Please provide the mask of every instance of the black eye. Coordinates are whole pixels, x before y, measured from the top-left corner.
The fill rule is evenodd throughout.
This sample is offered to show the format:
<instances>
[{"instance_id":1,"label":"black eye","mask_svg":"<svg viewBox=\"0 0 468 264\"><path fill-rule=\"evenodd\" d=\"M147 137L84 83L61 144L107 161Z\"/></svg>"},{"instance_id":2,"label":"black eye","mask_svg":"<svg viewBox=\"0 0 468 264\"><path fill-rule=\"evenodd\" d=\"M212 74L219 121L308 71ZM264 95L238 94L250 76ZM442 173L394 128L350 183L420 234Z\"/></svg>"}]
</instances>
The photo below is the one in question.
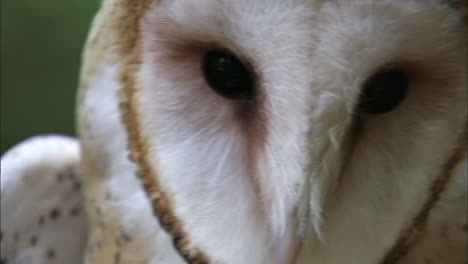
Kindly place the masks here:
<instances>
[{"instance_id":1,"label":"black eye","mask_svg":"<svg viewBox=\"0 0 468 264\"><path fill-rule=\"evenodd\" d=\"M221 51L210 51L205 54L202 65L204 77L213 90L222 96L231 99L251 99L254 95L254 79L251 72L243 65L239 59L232 55Z\"/></svg>"},{"instance_id":2,"label":"black eye","mask_svg":"<svg viewBox=\"0 0 468 264\"><path fill-rule=\"evenodd\" d=\"M402 71L393 70L391 71L385 71L378 73L369 79L364 85L359 104L360 111L362 111L375 114L386 113L396 108L406 96L409 85L409 79L406 73Z\"/></svg>"}]
</instances>

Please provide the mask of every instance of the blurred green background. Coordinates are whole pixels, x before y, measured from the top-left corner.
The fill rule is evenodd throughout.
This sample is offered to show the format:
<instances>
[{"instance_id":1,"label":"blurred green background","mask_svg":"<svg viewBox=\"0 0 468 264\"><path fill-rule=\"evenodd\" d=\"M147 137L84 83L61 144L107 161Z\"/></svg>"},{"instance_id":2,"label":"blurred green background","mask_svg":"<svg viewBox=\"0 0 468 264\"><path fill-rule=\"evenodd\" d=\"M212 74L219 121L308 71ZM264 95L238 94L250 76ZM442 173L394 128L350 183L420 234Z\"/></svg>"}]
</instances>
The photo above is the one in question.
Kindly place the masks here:
<instances>
[{"instance_id":1,"label":"blurred green background","mask_svg":"<svg viewBox=\"0 0 468 264\"><path fill-rule=\"evenodd\" d=\"M53 0L1 0L1 73L0 77L1 85L1 153L20 141L33 135L49 133L75 134L75 97L78 80L81 52L91 21L100 3L100 0L81 0L75 1Z\"/></svg>"}]
</instances>

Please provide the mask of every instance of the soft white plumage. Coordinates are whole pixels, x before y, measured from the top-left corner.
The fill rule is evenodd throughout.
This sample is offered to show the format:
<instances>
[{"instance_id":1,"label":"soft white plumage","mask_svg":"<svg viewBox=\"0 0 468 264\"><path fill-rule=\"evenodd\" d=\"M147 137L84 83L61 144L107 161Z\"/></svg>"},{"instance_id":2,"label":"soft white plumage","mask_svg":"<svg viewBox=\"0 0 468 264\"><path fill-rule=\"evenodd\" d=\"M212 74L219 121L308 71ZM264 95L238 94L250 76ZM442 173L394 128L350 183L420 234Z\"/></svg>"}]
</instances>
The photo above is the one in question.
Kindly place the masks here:
<instances>
[{"instance_id":1,"label":"soft white plumage","mask_svg":"<svg viewBox=\"0 0 468 264\"><path fill-rule=\"evenodd\" d=\"M86 263L240 263L352 263L371 264L393 259L399 263L440 263L448 258L455 263L466 261L466 160L467 90L466 3L446 0L384 0L302 1L298 0L224 1L192 0L150 1L107 0L95 20L85 52L79 103L81 163L89 225ZM256 97L248 103L225 98L213 91L201 70L205 55L212 50L227 50L249 66L256 80ZM370 78L387 69L405 72L410 80L408 94L396 108L384 114L365 113L359 108L363 87ZM396 258L392 252L408 248L409 253ZM414 241L408 234L415 230L422 231Z\"/></svg>"},{"instance_id":2,"label":"soft white plumage","mask_svg":"<svg viewBox=\"0 0 468 264\"><path fill-rule=\"evenodd\" d=\"M26 263L35 263L39 264L52 263L82 263L88 229L83 196L81 191L82 181L79 165L79 143L74 139L61 136L42 136L32 138L20 144L2 156L1 166L1 254L2 264L11 263L19 264Z\"/></svg>"}]
</instances>

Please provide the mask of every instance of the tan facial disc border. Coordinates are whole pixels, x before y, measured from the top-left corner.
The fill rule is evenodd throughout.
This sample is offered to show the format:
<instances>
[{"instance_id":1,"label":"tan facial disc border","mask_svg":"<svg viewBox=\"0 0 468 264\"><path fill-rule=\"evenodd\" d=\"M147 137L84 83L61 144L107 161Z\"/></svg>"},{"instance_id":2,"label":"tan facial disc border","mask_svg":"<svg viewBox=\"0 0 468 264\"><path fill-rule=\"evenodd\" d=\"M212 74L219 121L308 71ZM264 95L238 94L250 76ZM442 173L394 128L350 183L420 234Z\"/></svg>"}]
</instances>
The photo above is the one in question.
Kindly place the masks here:
<instances>
[{"instance_id":1,"label":"tan facial disc border","mask_svg":"<svg viewBox=\"0 0 468 264\"><path fill-rule=\"evenodd\" d=\"M115 0L111 9L115 9L116 13L110 11L111 23L114 30L117 30L117 35L110 38L116 41L125 41L118 44L120 56L124 61L120 75L121 79L119 80L122 86L120 90L120 107L123 122L128 134L128 147L130 155L129 158L136 164L138 169L137 173L142 183L144 189L150 201L153 213L157 218L162 227L167 231L172 238L173 243L176 249L187 263L199 264L210 263L210 259L200 250L192 246L188 236L184 229L182 221L175 215L172 201L160 182L156 167L149 158L148 142L142 131L143 127L141 123L138 103L137 96L137 72L141 63L140 22L146 12L155 0L145 0L141 1L131 0Z\"/></svg>"}]
</instances>

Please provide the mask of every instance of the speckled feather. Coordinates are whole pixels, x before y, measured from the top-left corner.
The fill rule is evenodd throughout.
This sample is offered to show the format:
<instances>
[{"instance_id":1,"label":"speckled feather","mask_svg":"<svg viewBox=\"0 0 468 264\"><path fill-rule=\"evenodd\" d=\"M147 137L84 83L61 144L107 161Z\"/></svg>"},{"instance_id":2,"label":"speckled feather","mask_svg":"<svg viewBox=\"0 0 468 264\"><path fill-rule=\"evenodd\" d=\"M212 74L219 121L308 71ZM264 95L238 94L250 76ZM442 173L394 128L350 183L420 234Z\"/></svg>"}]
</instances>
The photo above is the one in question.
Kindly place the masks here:
<instances>
[{"instance_id":1,"label":"speckled feather","mask_svg":"<svg viewBox=\"0 0 468 264\"><path fill-rule=\"evenodd\" d=\"M51 135L34 137L19 144L2 156L1 167L1 263L20 264L32 263L37 264L81 264L88 234L86 214L82 190L82 179L79 166L79 146L77 140L68 137Z\"/></svg>"}]
</instances>

